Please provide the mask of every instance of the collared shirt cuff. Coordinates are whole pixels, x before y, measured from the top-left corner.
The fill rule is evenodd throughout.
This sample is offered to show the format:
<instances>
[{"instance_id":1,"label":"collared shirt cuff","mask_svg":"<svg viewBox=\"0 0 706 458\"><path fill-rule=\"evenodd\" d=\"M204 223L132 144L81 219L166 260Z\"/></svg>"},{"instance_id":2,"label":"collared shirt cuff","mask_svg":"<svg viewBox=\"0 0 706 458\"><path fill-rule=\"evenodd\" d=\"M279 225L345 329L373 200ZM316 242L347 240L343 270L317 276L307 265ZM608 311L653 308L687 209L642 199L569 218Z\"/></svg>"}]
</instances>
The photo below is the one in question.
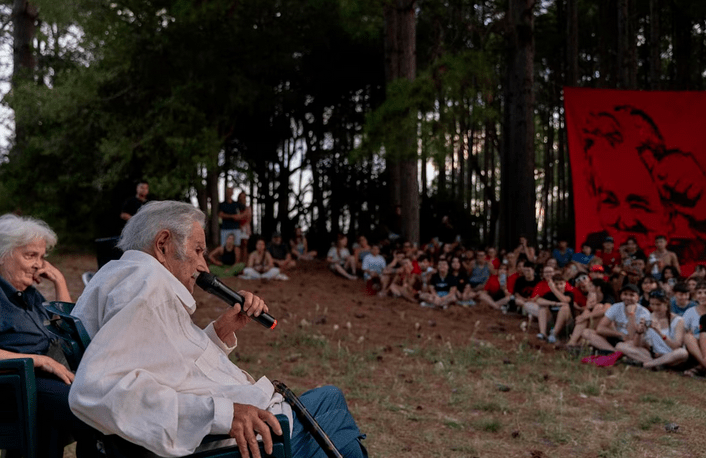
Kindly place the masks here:
<instances>
[{"instance_id":1,"label":"collared shirt cuff","mask_svg":"<svg viewBox=\"0 0 706 458\"><path fill-rule=\"evenodd\" d=\"M234 346L229 346L219 338L214 328L214 322L211 322L204 330L212 342L218 346L227 356L237 347L237 337L234 333L232 334L233 338Z\"/></svg>"},{"instance_id":2,"label":"collared shirt cuff","mask_svg":"<svg viewBox=\"0 0 706 458\"><path fill-rule=\"evenodd\" d=\"M233 402L226 398L213 398L214 406L214 419L211 428L210 434L228 434L232 426L233 417L234 411L233 406Z\"/></svg>"}]
</instances>

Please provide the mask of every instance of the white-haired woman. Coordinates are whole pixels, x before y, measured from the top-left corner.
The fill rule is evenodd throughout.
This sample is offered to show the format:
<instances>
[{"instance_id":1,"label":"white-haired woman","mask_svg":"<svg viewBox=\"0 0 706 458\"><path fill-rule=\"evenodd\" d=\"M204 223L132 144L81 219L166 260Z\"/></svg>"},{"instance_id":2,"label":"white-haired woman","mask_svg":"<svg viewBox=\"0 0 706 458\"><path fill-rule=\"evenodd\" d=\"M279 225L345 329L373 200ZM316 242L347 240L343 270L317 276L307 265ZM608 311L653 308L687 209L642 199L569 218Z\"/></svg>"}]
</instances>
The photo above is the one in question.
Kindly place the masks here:
<instances>
[{"instance_id":1,"label":"white-haired woman","mask_svg":"<svg viewBox=\"0 0 706 458\"><path fill-rule=\"evenodd\" d=\"M52 429L60 431L60 437L67 438L71 435L80 441L77 451L78 456L91 456L95 445L82 445L89 442L93 432L72 414L68 405L69 386L75 375L56 359L63 360L63 354L51 335L43 325L51 317L42 305L46 298L33 286L46 279L54 285L56 300L70 302L71 299L64 276L43 257L57 242L56 233L45 223L37 219L6 214L0 217L0 359L31 358L34 362L38 400L39 457L63 457L63 440L51 451L50 436Z\"/></svg>"}]
</instances>

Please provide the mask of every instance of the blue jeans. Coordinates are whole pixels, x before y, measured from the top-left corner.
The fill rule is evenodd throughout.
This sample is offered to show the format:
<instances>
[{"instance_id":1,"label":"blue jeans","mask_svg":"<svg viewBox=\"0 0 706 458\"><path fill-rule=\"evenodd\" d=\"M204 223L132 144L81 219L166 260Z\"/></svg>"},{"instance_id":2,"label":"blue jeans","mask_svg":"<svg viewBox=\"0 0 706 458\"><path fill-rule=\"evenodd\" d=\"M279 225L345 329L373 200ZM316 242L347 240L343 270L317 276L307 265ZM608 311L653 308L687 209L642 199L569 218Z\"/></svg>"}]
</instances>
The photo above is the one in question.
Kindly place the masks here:
<instances>
[{"instance_id":1,"label":"blue jeans","mask_svg":"<svg viewBox=\"0 0 706 458\"><path fill-rule=\"evenodd\" d=\"M359 441L365 437L358 428L348 408L342 392L334 386L324 386L306 392L300 396L300 400L326 433L344 457L349 458L368 458L367 451ZM318 444L314 438L304 427L295 414L293 423L293 433L291 441L293 456L300 458L327 458L326 453Z\"/></svg>"}]
</instances>

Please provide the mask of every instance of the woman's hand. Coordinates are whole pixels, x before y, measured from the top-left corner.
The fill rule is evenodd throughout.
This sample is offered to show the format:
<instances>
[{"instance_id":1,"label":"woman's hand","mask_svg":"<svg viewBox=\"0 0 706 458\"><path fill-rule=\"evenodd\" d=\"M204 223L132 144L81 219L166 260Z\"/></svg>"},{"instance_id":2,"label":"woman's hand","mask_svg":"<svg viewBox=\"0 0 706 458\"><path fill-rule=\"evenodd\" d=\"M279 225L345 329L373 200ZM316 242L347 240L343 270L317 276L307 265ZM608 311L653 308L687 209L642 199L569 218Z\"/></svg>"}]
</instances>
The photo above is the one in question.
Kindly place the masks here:
<instances>
[{"instance_id":1,"label":"woman's hand","mask_svg":"<svg viewBox=\"0 0 706 458\"><path fill-rule=\"evenodd\" d=\"M66 302L72 302L72 301L65 278L61 272L48 261L44 260L42 266L35 272L34 281L39 284L42 278L46 278L54 284L55 290L56 300Z\"/></svg>"},{"instance_id":2,"label":"woman's hand","mask_svg":"<svg viewBox=\"0 0 706 458\"><path fill-rule=\"evenodd\" d=\"M32 357L34 363L34 367L45 372L47 372L57 377L68 385L72 383L75 375L64 366L48 356L40 355L36 355Z\"/></svg>"}]
</instances>

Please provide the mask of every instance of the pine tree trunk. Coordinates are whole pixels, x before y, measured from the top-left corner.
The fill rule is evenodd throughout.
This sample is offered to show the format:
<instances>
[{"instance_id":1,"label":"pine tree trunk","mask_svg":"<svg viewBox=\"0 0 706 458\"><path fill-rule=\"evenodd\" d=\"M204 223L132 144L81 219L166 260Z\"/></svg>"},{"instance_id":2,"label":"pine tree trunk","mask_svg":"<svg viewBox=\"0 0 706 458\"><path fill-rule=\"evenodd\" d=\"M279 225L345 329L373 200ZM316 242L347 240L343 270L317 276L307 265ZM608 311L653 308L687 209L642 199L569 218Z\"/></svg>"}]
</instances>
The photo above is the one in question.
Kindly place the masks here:
<instances>
[{"instance_id":1,"label":"pine tree trunk","mask_svg":"<svg viewBox=\"0 0 706 458\"><path fill-rule=\"evenodd\" d=\"M651 90L660 90L661 66L660 37L660 4L659 0L650 0L649 6L650 40L650 57L649 86Z\"/></svg>"},{"instance_id":2,"label":"pine tree trunk","mask_svg":"<svg viewBox=\"0 0 706 458\"><path fill-rule=\"evenodd\" d=\"M508 40L508 64L507 83L505 89L505 121L502 184L502 208L503 214L501 226L504 231L502 239L504 245L508 246L517 241L520 234L525 234L531 241L536 238L534 171L535 154L534 149L534 121L533 66L534 50L533 27L534 20L533 9L535 2L531 0L510 0L508 10L509 27Z\"/></svg>"},{"instance_id":3,"label":"pine tree trunk","mask_svg":"<svg viewBox=\"0 0 706 458\"><path fill-rule=\"evenodd\" d=\"M567 0L567 45L566 86L577 86L579 81L578 50L578 13L577 0Z\"/></svg>"}]
</instances>

